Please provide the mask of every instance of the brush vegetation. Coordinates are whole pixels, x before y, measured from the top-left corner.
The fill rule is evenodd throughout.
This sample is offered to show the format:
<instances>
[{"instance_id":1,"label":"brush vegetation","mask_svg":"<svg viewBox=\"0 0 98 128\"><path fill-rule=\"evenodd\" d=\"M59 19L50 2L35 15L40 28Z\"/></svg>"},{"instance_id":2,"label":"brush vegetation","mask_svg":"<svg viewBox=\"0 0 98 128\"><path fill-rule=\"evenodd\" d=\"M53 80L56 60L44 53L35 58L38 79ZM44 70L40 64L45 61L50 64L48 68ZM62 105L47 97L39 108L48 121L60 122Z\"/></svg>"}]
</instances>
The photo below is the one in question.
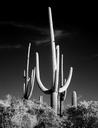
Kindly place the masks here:
<instances>
[{"instance_id":1,"label":"brush vegetation","mask_svg":"<svg viewBox=\"0 0 98 128\"><path fill-rule=\"evenodd\" d=\"M98 101L82 101L76 106L78 107L71 106L67 106L63 111L62 117L61 117L55 113L55 111L45 103L43 103L40 107L40 102L37 100L28 100L16 98L9 95L7 95L7 98L3 100L0 100L0 128L98 128Z\"/></svg>"}]
</instances>

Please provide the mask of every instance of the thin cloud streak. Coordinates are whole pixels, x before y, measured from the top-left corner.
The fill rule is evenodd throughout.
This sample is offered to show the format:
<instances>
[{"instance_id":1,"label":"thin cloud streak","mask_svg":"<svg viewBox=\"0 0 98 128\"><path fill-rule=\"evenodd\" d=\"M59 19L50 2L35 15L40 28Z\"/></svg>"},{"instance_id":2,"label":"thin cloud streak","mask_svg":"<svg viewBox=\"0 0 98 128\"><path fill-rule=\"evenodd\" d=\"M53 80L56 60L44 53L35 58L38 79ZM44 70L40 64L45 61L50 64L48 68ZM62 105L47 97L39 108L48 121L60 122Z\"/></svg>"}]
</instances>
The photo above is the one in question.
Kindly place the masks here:
<instances>
[{"instance_id":1,"label":"thin cloud streak","mask_svg":"<svg viewBox=\"0 0 98 128\"><path fill-rule=\"evenodd\" d=\"M61 30L55 30L54 36L55 34L55 39L57 40L61 38L65 38L71 36L71 33L68 33ZM35 40L35 44L40 45L40 44L49 43L50 41L50 37L48 32L47 31L48 34L43 35L46 37L40 40Z\"/></svg>"},{"instance_id":2,"label":"thin cloud streak","mask_svg":"<svg viewBox=\"0 0 98 128\"><path fill-rule=\"evenodd\" d=\"M22 47L22 45L20 44L16 44L18 45L0 45L0 49L18 49Z\"/></svg>"},{"instance_id":3,"label":"thin cloud streak","mask_svg":"<svg viewBox=\"0 0 98 128\"><path fill-rule=\"evenodd\" d=\"M35 33L35 35L34 39L33 39L30 41L36 44L36 45L45 44L50 42L50 37L49 28L43 28L39 27L29 24L24 24L12 21L7 22L9 21L7 21L3 21L5 22L0 22L0 25L4 24L5 25L11 25L18 28L24 28L22 29L32 30L30 31ZM70 32L64 31L66 30L55 29L54 33L56 41L57 40L62 38L66 39L64 38L70 37L72 33ZM10 48L10 46L0 46L1 48L5 47L3 48ZM38 34L36 34L37 31Z\"/></svg>"},{"instance_id":4,"label":"thin cloud streak","mask_svg":"<svg viewBox=\"0 0 98 128\"><path fill-rule=\"evenodd\" d=\"M41 32L41 34L47 34L47 29L45 28L38 27L33 25L20 23L12 21L0 21L0 25L11 25L16 27L21 28L32 30L35 31L33 30Z\"/></svg>"}]
</instances>

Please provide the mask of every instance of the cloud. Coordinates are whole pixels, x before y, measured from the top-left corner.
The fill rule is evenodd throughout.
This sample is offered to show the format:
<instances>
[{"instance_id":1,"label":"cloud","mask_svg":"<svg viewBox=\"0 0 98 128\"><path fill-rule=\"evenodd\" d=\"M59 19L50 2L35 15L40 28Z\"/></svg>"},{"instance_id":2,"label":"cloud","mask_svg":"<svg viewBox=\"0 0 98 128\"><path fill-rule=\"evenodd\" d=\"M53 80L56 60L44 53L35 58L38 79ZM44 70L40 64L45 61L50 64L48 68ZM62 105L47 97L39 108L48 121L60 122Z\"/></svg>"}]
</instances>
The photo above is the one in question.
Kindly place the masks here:
<instances>
[{"instance_id":1,"label":"cloud","mask_svg":"<svg viewBox=\"0 0 98 128\"><path fill-rule=\"evenodd\" d=\"M18 49L22 47L22 45L20 44L16 44L18 45L0 45L0 49Z\"/></svg>"},{"instance_id":2,"label":"cloud","mask_svg":"<svg viewBox=\"0 0 98 128\"><path fill-rule=\"evenodd\" d=\"M67 32L62 31L64 30L55 30L54 35L56 40L63 38L65 38L71 35L71 33ZM47 43L51 42L50 41L50 36L49 31L47 29L48 32L46 33L45 34L43 38L44 39L36 40L35 41L35 42L37 45Z\"/></svg>"},{"instance_id":3,"label":"cloud","mask_svg":"<svg viewBox=\"0 0 98 128\"><path fill-rule=\"evenodd\" d=\"M8 21L0 21L0 25L9 25L14 26L20 28L29 29L30 30L42 32L40 33L43 34L47 33L47 29L45 28L38 27L31 24L19 23L20 22Z\"/></svg>"},{"instance_id":4,"label":"cloud","mask_svg":"<svg viewBox=\"0 0 98 128\"><path fill-rule=\"evenodd\" d=\"M6 24L11 25L16 27L21 28L28 30L32 31L30 32L33 33L32 37L29 38L31 38L31 42L35 43L37 45L48 43L50 42L50 35L49 28L42 27L38 27L31 24L25 24L17 22L11 21L7 22L9 21L5 22L7 21L3 22L0 22L0 24L4 24L5 25ZM63 30L59 29L55 29L54 33L56 41L57 41L57 40L62 38L62 39L70 36L72 34L70 32Z\"/></svg>"}]
</instances>

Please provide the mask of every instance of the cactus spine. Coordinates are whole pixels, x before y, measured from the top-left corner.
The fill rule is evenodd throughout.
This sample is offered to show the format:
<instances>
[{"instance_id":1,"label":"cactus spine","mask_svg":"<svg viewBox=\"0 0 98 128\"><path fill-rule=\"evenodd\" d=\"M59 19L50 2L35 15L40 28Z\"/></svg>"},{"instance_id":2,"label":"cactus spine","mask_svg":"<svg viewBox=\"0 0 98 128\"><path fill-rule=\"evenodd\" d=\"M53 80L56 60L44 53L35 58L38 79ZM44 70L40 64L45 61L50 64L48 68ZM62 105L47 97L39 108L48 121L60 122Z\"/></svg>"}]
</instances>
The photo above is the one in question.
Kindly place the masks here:
<instances>
[{"instance_id":1,"label":"cactus spine","mask_svg":"<svg viewBox=\"0 0 98 128\"><path fill-rule=\"evenodd\" d=\"M52 85L51 89L47 89L43 84L40 78L39 62L39 55L37 51L36 54L36 76L38 85L42 91L46 94L50 94L51 100L51 106L54 110L57 115L57 100L58 94L63 92L66 91L70 83L72 75L73 69L71 66L70 71L68 78L66 82L63 86L63 87L58 88L59 82L59 73L60 61L59 63L60 57L60 50L59 45L55 46L54 32L53 29L52 16L51 9L49 6L48 11L49 9L49 14L50 30L51 43L52 55L52 64L53 74Z\"/></svg>"},{"instance_id":2,"label":"cactus spine","mask_svg":"<svg viewBox=\"0 0 98 128\"><path fill-rule=\"evenodd\" d=\"M27 63L26 72L24 69L24 77L25 83L24 81L24 86L23 90L24 94L23 98L26 99L30 99L30 98L32 94L34 85L35 77L35 69L32 69L31 78L29 76L29 67L30 53L31 43L29 43L28 52L27 59ZM31 85L29 88L29 82L31 79Z\"/></svg>"},{"instance_id":3,"label":"cactus spine","mask_svg":"<svg viewBox=\"0 0 98 128\"><path fill-rule=\"evenodd\" d=\"M76 91L73 91L72 96L72 106L76 107L77 109L77 95Z\"/></svg>"}]
</instances>

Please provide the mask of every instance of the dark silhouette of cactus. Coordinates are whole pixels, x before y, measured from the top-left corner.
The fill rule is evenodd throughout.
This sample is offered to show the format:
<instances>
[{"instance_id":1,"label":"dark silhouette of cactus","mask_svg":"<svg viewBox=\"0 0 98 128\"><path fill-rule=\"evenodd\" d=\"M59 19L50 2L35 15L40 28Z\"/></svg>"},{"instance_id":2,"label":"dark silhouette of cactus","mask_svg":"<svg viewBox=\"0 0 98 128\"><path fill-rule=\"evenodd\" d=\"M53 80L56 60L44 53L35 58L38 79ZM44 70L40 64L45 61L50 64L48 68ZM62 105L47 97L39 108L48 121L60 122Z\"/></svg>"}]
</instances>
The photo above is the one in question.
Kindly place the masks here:
<instances>
[{"instance_id":1,"label":"dark silhouette of cactus","mask_svg":"<svg viewBox=\"0 0 98 128\"><path fill-rule=\"evenodd\" d=\"M36 74L37 82L41 90L46 94L50 94L51 100L50 99L51 103L51 106L54 110L57 115L57 98L59 93L62 93L66 91L70 83L72 75L73 69L71 66L70 71L68 78L64 84L63 87L58 88L59 82L59 73L60 61L59 63L60 59L60 52L59 45L55 46L54 32L53 29L52 16L51 9L49 6L48 11L49 9L49 15L50 31L51 41L52 57L52 67L53 75L52 73L53 78L52 81L52 85L51 89L47 89L43 84L40 78L40 74L39 63L39 55L37 51L36 54Z\"/></svg>"},{"instance_id":2,"label":"dark silhouette of cactus","mask_svg":"<svg viewBox=\"0 0 98 128\"><path fill-rule=\"evenodd\" d=\"M29 67L30 53L31 43L29 43L28 52L27 59L27 63L26 72L24 69L24 81L25 79L23 91L24 93L23 98L26 99L30 99L30 98L32 94L34 85L35 77L35 69L32 69L31 78L29 76ZM29 86L29 82L31 82L30 84Z\"/></svg>"},{"instance_id":3,"label":"dark silhouette of cactus","mask_svg":"<svg viewBox=\"0 0 98 128\"><path fill-rule=\"evenodd\" d=\"M76 91L73 91L72 94L72 106L77 107L77 95Z\"/></svg>"}]
</instances>

